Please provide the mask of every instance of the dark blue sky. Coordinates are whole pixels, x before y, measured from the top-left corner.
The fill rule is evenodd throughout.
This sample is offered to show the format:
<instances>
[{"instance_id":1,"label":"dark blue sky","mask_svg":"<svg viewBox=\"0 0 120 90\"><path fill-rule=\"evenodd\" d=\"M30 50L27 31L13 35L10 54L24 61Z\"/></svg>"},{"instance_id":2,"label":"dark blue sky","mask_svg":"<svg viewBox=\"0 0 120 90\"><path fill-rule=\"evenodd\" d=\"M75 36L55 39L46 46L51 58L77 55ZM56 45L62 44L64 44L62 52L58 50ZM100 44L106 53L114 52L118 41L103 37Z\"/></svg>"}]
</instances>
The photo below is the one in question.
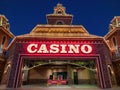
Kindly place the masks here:
<instances>
[{"instance_id":1,"label":"dark blue sky","mask_svg":"<svg viewBox=\"0 0 120 90\"><path fill-rule=\"evenodd\" d=\"M54 5L55 7L57 3L61 3L66 7L66 11L68 14L72 14L74 15L73 20L73 24L79 25L83 25L87 30L89 33L101 36L103 36L107 33L109 29L109 25L114 16L120 16L120 0L0 0L0 14L4 14L8 19L10 24L10 29L11 31L15 36L18 35L29 33L37 24L46 24L46 14L54 13L53 12Z\"/></svg>"}]
</instances>

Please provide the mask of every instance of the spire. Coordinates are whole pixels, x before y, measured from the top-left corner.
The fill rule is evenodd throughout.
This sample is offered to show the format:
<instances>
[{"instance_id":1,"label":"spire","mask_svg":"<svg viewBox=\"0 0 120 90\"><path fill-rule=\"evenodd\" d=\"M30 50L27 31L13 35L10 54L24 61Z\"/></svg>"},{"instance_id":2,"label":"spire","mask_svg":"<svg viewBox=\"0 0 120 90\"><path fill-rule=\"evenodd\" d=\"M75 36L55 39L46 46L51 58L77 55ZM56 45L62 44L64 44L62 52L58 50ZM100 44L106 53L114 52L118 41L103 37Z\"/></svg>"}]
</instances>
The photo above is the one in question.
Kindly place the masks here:
<instances>
[{"instance_id":1,"label":"spire","mask_svg":"<svg viewBox=\"0 0 120 90\"><path fill-rule=\"evenodd\" d=\"M66 8L61 5L63 4L58 3L56 7L54 7L54 14L61 15L66 15L66 11L65 13Z\"/></svg>"},{"instance_id":2,"label":"spire","mask_svg":"<svg viewBox=\"0 0 120 90\"><path fill-rule=\"evenodd\" d=\"M9 30L10 26L6 17L5 16L0 14L0 26L4 27L5 29Z\"/></svg>"},{"instance_id":3,"label":"spire","mask_svg":"<svg viewBox=\"0 0 120 90\"><path fill-rule=\"evenodd\" d=\"M112 20L110 25L109 26L110 30L112 30L118 27L120 27L120 16L115 16Z\"/></svg>"}]
</instances>

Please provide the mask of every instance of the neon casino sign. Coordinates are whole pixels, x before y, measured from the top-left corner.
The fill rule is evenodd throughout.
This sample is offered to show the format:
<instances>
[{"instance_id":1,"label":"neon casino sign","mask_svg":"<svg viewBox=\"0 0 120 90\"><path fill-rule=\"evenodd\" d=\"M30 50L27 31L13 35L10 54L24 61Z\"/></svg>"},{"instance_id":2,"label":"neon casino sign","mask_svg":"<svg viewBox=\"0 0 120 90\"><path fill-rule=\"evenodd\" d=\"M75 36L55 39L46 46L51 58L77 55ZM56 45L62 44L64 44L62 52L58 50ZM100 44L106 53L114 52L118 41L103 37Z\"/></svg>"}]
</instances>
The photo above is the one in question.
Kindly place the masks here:
<instances>
[{"instance_id":1,"label":"neon casino sign","mask_svg":"<svg viewBox=\"0 0 120 90\"><path fill-rule=\"evenodd\" d=\"M27 47L27 52L33 54L37 53L38 54L45 54L49 53L54 54L73 54L71 53L78 54L90 54L91 53L93 49L91 45L85 44L79 45L81 44L45 44L31 43L33 44L29 44Z\"/></svg>"}]
</instances>

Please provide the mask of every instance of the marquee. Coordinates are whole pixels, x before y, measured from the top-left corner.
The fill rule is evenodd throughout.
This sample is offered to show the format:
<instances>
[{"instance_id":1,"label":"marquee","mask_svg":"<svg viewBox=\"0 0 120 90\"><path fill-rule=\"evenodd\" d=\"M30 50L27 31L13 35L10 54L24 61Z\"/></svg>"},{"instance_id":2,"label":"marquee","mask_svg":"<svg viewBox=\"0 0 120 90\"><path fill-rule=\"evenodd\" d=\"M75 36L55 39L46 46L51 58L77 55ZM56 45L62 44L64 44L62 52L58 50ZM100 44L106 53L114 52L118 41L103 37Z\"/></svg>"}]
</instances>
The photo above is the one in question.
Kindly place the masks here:
<instances>
[{"instance_id":1,"label":"marquee","mask_svg":"<svg viewBox=\"0 0 120 90\"><path fill-rule=\"evenodd\" d=\"M51 53L55 54L53 53L58 54L56 53L63 54L74 54L72 53L77 54L88 54L92 52L92 50L93 50L91 45L85 44L80 45L82 44L47 44L43 43L45 44L32 43L28 45L27 48L27 52L32 54L36 53L41 54L39 53L45 54L49 53L53 54Z\"/></svg>"}]
</instances>

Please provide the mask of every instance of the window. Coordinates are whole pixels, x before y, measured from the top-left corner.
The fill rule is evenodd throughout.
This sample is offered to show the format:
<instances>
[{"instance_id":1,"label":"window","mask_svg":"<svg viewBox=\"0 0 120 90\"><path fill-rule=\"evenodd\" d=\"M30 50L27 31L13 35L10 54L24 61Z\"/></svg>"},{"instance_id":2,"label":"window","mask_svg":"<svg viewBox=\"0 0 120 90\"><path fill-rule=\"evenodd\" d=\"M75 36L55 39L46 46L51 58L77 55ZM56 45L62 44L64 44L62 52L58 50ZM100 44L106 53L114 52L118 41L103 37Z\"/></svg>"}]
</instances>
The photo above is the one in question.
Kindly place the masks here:
<instances>
[{"instance_id":1,"label":"window","mask_svg":"<svg viewBox=\"0 0 120 90\"><path fill-rule=\"evenodd\" d=\"M56 12L59 14L62 14L62 12L60 11Z\"/></svg>"},{"instance_id":2,"label":"window","mask_svg":"<svg viewBox=\"0 0 120 90\"><path fill-rule=\"evenodd\" d=\"M113 43L116 48L117 45L116 40L114 36L113 38Z\"/></svg>"},{"instance_id":3,"label":"window","mask_svg":"<svg viewBox=\"0 0 120 90\"><path fill-rule=\"evenodd\" d=\"M57 22L57 25L63 25L63 22Z\"/></svg>"},{"instance_id":4,"label":"window","mask_svg":"<svg viewBox=\"0 0 120 90\"><path fill-rule=\"evenodd\" d=\"M0 46L0 53L2 53L3 48L6 38L6 36L3 36L2 44Z\"/></svg>"},{"instance_id":5,"label":"window","mask_svg":"<svg viewBox=\"0 0 120 90\"><path fill-rule=\"evenodd\" d=\"M61 20L57 20L56 23L58 25L64 25L65 24L64 21Z\"/></svg>"},{"instance_id":6,"label":"window","mask_svg":"<svg viewBox=\"0 0 120 90\"><path fill-rule=\"evenodd\" d=\"M2 26L2 18L0 18L0 26Z\"/></svg>"},{"instance_id":7,"label":"window","mask_svg":"<svg viewBox=\"0 0 120 90\"><path fill-rule=\"evenodd\" d=\"M0 55L2 52L2 44L0 47Z\"/></svg>"},{"instance_id":8,"label":"window","mask_svg":"<svg viewBox=\"0 0 120 90\"><path fill-rule=\"evenodd\" d=\"M6 38L6 36L3 36L2 46L3 45L4 45Z\"/></svg>"},{"instance_id":9,"label":"window","mask_svg":"<svg viewBox=\"0 0 120 90\"><path fill-rule=\"evenodd\" d=\"M119 52L116 39L114 36L112 39L113 40L113 44L115 49L115 54L118 55L119 55Z\"/></svg>"}]
</instances>

